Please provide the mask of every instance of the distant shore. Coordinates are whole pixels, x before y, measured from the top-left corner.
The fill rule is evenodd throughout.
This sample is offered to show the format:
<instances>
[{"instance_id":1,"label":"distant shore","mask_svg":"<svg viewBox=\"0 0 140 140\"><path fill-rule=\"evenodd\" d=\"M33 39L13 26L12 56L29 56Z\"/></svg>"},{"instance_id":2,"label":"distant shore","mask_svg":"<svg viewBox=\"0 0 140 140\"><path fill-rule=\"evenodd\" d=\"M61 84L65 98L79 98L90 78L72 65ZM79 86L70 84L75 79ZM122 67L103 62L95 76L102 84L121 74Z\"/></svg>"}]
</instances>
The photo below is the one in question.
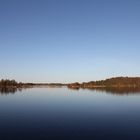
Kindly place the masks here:
<instances>
[{"instance_id":1,"label":"distant shore","mask_svg":"<svg viewBox=\"0 0 140 140\"><path fill-rule=\"evenodd\" d=\"M116 78L112 78L104 80L98 81L94 81L79 83L78 82L66 84L60 83L21 83L21 82L19 83L14 80L0 80L0 93L14 93L17 91L22 91L23 89L34 88L56 88L67 87L68 89L77 90L84 89L93 90L104 91L112 93L122 94L135 93L140 93L140 77L114 77Z\"/></svg>"},{"instance_id":2,"label":"distant shore","mask_svg":"<svg viewBox=\"0 0 140 140\"><path fill-rule=\"evenodd\" d=\"M122 88L126 87L130 88L129 87L131 88L140 87L140 77L114 77L116 78L105 79L107 80L94 81L79 83L78 82L69 84L67 85L69 89L70 88L103 88L110 87L115 88L119 87Z\"/></svg>"},{"instance_id":3,"label":"distant shore","mask_svg":"<svg viewBox=\"0 0 140 140\"><path fill-rule=\"evenodd\" d=\"M23 83L21 82L19 83L14 80L7 80L9 79L3 80L5 79L0 80L0 88L4 87L11 88L25 88L37 86L53 87L57 87L68 86L66 87L74 89L83 88L103 88L110 87L114 88L121 87L119 88L129 87L131 88L140 87L140 77L113 77L115 78L105 79L107 80L94 81L79 83L78 82L66 84L60 83Z\"/></svg>"}]
</instances>

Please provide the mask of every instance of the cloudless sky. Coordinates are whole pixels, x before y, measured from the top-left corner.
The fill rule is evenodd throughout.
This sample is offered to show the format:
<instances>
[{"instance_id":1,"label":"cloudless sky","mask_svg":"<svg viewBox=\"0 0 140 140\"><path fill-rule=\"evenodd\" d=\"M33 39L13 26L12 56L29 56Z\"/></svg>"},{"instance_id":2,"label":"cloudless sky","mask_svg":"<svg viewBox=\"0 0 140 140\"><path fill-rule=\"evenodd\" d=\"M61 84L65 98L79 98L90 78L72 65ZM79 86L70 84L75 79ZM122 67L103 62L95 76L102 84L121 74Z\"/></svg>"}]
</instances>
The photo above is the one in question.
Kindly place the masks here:
<instances>
[{"instance_id":1,"label":"cloudless sky","mask_svg":"<svg viewBox=\"0 0 140 140\"><path fill-rule=\"evenodd\" d=\"M17 81L30 82L72 82L79 81L79 82L103 79L111 77L122 76L140 76L140 0L0 0L0 79L3 78L16 79Z\"/></svg>"}]
</instances>

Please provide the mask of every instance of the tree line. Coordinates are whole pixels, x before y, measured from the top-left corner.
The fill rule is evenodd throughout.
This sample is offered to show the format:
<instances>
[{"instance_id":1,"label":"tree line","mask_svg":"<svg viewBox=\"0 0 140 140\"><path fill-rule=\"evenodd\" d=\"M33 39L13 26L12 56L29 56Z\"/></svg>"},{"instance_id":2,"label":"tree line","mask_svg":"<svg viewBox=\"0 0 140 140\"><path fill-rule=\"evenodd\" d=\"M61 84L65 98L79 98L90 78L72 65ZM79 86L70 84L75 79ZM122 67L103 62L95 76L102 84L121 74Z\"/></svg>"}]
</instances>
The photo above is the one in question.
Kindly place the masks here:
<instances>
[{"instance_id":1,"label":"tree line","mask_svg":"<svg viewBox=\"0 0 140 140\"><path fill-rule=\"evenodd\" d=\"M15 81L16 80L3 79L1 80L0 81L0 86L2 87L13 86L13 87L18 85L21 84Z\"/></svg>"},{"instance_id":2,"label":"tree line","mask_svg":"<svg viewBox=\"0 0 140 140\"><path fill-rule=\"evenodd\" d=\"M140 87L140 77L114 77L116 78L112 78L104 80L94 81L79 83L78 82L74 83L68 84L68 88L88 88L103 87Z\"/></svg>"}]
</instances>

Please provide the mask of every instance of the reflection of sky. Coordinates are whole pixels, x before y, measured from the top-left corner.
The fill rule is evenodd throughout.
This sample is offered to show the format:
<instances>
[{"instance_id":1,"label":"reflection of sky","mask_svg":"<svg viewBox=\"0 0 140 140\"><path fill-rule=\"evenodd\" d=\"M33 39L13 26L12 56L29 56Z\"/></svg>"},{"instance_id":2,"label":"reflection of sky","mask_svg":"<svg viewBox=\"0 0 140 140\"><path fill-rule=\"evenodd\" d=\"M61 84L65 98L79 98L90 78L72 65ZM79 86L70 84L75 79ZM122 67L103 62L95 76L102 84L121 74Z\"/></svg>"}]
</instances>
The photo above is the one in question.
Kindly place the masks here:
<instances>
[{"instance_id":1,"label":"reflection of sky","mask_svg":"<svg viewBox=\"0 0 140 140\"><path fill-rule=\"evenodd\" d=\"M41 88L43 89L37 88L29 89L21 91L23 92L18 92L14 94L6 96L1 96L0 101L0 108L1 110L5 110L12 112L11 110L22 112L26 112L31 113L38 111L49 111L53 113L60 113L67 112L67 113L71 112L76 113L76 112L81 113L89 113L94 115L95 114L102 113L100 114L107 113L113 113L111 112L121 113L129 111L131 112L131 111L139 109L140 104L139 101L140 96L138 95L115 96L104 92L93 91L85 90L81 90L77 91L73 90L67 90L67 88L56 88L52 89L48 88Z\"/></svg>"},{"instance_id":2,"label":"reflection of sky","mask_svg":"<svg viewBox=\"0 0 140 140\"><path fill-rule=\"evenodd\" d=\"M127 96L116 96L102 92L91 91L87 90L81 90L77 91L73 90L68 90L65 88L56 88L52 89L46 88L35 88L31 89L27 89L17 93L6 96L1 96L0 101L0 112L1 110L0 119L0 130L1 137L4 132L9 133L9 137L14 134L27 137L29 134L37 139L39 135L51 137L52 133L59 136L70 135L71 137L80 135L81 137L85 135L89 136L95 134L100 134L99 136L110 134L118 136L128 135L133 136L139 135L140 123L139 116L140 118L140 109L139 111L140 103L140 96L135 95Z\"/></svg>"},{"instance_id":3,"label":"reflection of sky","mask_svg":"<svg viewBox=\"0 0 140 140\"><path fill-rule=\"evenodd\" d=\"M31 1L27 0L22 1L16 0L12 1L8 0L0 0L0 20L1 18L0 27L0 70L1 78L13 78L19 81L34 82L58 82L87 81L99 79L103 79L107 77L118 76L140 76L140 68L139 64L140 56L139 54L140 50L140 26L140 17L139 15L140 11L139 4L140 6L140 1L137 0L133 1L118 0L114 1L110 0L105 1L103 0L93 0L95 1L87 0L72 0L68 1L60 0L59 1L53 0L42 1L38 0Z\"/></svg>"}]
</instances>

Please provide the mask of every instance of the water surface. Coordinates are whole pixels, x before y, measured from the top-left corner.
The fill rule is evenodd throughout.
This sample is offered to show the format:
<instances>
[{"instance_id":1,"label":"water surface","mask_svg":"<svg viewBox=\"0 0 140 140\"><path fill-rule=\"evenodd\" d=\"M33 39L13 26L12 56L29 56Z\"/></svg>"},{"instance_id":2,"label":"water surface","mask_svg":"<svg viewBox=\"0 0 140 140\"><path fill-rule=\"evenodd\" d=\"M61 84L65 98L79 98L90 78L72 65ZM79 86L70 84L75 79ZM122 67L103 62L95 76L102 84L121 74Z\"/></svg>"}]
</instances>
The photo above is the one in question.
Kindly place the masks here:
<instances>
[{"instance_id":1,"label":"water surface","mask_svg":"<svg viewBox=\"0 0 140 140\"><path fill-rule=\"evenodd\" d=\"M12 140L10 139L19 140L28 140L26 139L35 140L44 139L48 140L53 139L63 139L67 140L88 139L123 139L140 139L140 132L139 134L140 126L140 92L120 92L114 91L79 89L81 90L70 90L64 87L65 88L36 88L24 89L20 91L10 92L1 92L0 97L0 140Z\"/></svg>"}]
</instances>

